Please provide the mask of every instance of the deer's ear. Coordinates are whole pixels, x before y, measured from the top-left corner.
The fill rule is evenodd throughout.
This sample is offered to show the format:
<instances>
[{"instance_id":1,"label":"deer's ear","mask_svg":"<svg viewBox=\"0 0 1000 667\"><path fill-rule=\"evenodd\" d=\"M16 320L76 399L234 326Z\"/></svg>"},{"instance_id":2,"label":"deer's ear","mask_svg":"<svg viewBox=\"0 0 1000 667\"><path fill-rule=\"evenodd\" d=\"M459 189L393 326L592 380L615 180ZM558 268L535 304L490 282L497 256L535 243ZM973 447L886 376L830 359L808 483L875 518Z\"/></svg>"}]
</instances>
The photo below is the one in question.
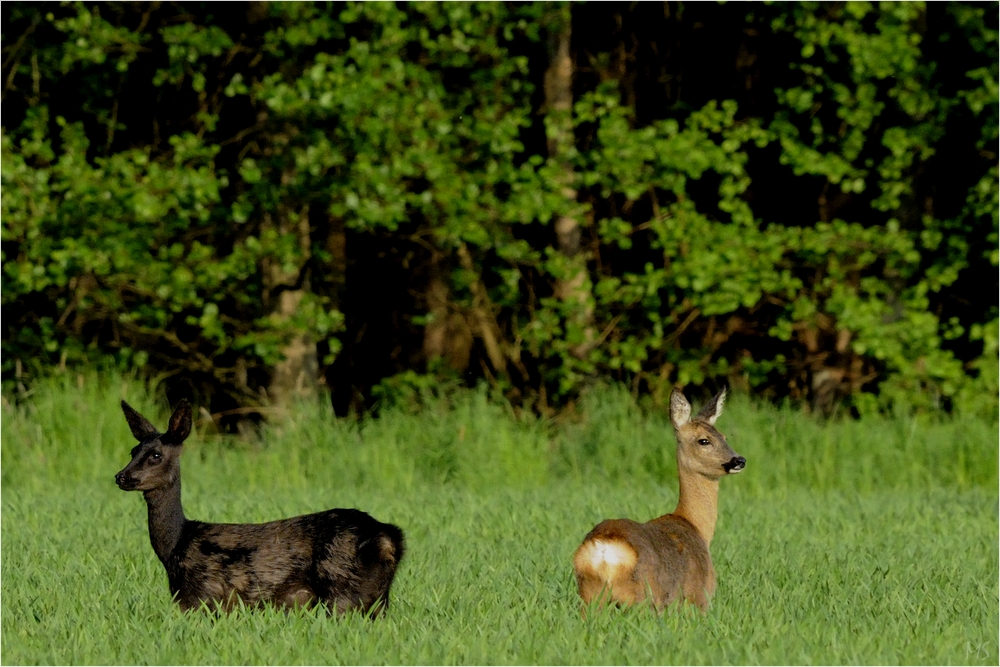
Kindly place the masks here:
<instances>
[{"instance_id":1,"label":"deer's ear","mask_svg":"<svg viewBox=\"0 0 1000 667\"><path fill-rule=\"evenodd\" d=\"M192 411L190 403L186 399L182 399L178 405L170 419L168 431L161 438L161 442L165 444L178 445L182 444L190 433L192 422Z\"/></svg>"},{"instance_id":2,"label":"deer's ear","mask_svg":"<svg viewBox=\"0 0 1000 667\"><path fill-rule=\"evenodd\" d=\"M670 417L675 429L679 429L690 421L691 406L680 390L675 387L671 392L670 401Z\"/></svg>"},{"instance_id":3,"label":"deer's ear","mask_svg":"<svg viewBox=\"0 0 1000 667\"><path fill-rule=\"evenodd\" d=\"M159 434L155 427L145 418L129 405L126 401L122 400L121 406L128 424L133 435L140 443Z\"/></svg>"},{"instance_id":4,"label":"deer's ear","mask_svg":"<svg viewBox=\"0 0 1000 667\"><path fill-rule=\"evenodd\" d=\"M708 423L708 424L713 425L722 412L727 393L726 388L723 388L720 392L713 397L701 410L698 414L697 418Z\"/></svg>"}]
</instances>

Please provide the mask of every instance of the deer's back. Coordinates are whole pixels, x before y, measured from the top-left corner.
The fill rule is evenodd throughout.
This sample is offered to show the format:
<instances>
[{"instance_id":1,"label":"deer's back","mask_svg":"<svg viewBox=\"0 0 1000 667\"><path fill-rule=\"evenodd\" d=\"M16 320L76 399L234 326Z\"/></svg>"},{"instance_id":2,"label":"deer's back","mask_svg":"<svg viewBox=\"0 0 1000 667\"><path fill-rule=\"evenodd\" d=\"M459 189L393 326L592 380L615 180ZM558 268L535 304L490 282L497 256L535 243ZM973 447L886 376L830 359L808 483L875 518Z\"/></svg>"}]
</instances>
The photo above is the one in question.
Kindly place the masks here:
<instances>
[{"instance_id":1,"label":"deer's back","mask_svg":"<svg viewBox=\"0 0 1000 667\"><path fill-rule=\"evenodd\" d=\"M661 609L682 597L704 608L715 589L715 575L707 545L693 525L681 517L666 515L644 524L627 519L607 520L597 525L587 536L575 555L574 564L580 593L586 604L604 594L616 603L630 604L645 600L648 592L655 607Z\"/></svg>"},{"instance_id":2,"label":"deer's back","mask_svg":"<svg viewBox=\"0 0 1000 667\"><path fill-rule=\"evenodd\" d=\"M662 604L670 604L678 595L703 608L707 607L716 587L715 573L707 543L694 526L684 518L669 514L643 524L651 547L648 553L652 556L645 562L649 570L642 570L639 574L651 580L656 577L665 599Z\"/></svg>"},{"instance_id":3,"label":"deer's back","mask_svg":"<svg viewBox=\"0 0 1000 667\"><path fill-rule=\"evenodd\" d=\"M229 609L240 600L249 605L270 601L283 606L308 606L320 601L339 612L358 606L366 611L381 598L385 598L403 552L402 533L396 526L379 522L364 512L350 509L337 509L261 524L215 524L192 522L186 523L180 542L166 565L172 591L183 608L197 607L203 601Z\"/></svg>"}]
</instances>

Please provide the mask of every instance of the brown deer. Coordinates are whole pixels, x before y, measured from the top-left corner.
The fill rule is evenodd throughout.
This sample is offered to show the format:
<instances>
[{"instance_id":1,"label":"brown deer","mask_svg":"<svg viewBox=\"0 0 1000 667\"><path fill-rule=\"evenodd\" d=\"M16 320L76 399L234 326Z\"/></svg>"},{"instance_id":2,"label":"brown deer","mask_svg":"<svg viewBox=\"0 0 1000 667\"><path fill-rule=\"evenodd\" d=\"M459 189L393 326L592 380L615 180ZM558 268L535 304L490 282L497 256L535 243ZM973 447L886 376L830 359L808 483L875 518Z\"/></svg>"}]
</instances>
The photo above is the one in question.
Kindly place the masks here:
<instances>
[{"instance_id":1,"label":"brown deer","mask_svg":"<svg viewBox=\"0 0 1000 667\"><path fill-rule=\"evenodd\" d=\"M724 475L739 473L745 466L746 460L734 452L714 425L722 411L726 393L724 388L691 420L691 405L676 387L670 396L670 415L677 441L677 457L680 486L678 505L674 512L643 523L625 519L605 520L590 531L574 555L574 566L579 593L586 606L596 600L599 605L611 601L622 607L648 599L659 612L675 601L686 600L705 610L716 588L716 579L709 550L716 526L719 479Z\"/></svg>"},{"instance_id":2,"label":"brown deer","mask_svg":"<svg viewBox=\"0 0 1000 667\"><path fill-rule=\"evenodd\" d=\"M281 607L310 606L322 602L330 613L358 610L373 617L381 613L389 603L389 590L404 549L403 533L398 527L376 521L367 513L353 509L337 509L261 524L218 524L188 520L181 506L180 459L183 443L191 431L191 405L183 399L170 419L168 431L163 435L123 400L121 405L133 435L140 443L131 450L132 460L114 479L123 491L142 490L147 504L150 539L155 552L167 570L170 592L184 611L206 604L211 609L229 611L240 603L251 606L270 602Z\"/></svg>"}]
</instances>

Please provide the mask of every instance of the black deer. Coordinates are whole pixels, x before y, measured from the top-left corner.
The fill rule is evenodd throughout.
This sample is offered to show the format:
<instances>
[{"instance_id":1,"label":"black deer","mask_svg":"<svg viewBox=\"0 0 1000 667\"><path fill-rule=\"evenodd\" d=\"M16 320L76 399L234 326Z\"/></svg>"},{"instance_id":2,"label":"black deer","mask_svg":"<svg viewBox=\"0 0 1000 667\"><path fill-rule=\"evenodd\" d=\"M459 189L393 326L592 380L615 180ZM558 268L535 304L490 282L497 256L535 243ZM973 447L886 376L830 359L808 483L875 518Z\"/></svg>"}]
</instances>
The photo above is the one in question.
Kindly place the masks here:
<instances>
[{"instance_id":1,"label":"black deer","mask_svg":"<svg viewBox=\"0 0 1000 667\"><path fill-rule=\"evenodd\" d=\"M397 526L379 522L366 513L355 509L337 509L261 524L218 524L188 520L181 506L180 458L183 443L191 431L191 405L183 399L170 419L168 431L163 435L123 400L121 405L132 433L139 443L131 452L132 460L114 479L122 491L142 490L147 504L150 537L153 549L167 570L170 590L182 609L188 610L204 604L227 612L240 603L250 606L269 602L282 607L309 606L322 602L331 613L358 610L373 617L381 613L389 603L389 590L404 549L403 533Z\"/></svg>"}]
</instances>

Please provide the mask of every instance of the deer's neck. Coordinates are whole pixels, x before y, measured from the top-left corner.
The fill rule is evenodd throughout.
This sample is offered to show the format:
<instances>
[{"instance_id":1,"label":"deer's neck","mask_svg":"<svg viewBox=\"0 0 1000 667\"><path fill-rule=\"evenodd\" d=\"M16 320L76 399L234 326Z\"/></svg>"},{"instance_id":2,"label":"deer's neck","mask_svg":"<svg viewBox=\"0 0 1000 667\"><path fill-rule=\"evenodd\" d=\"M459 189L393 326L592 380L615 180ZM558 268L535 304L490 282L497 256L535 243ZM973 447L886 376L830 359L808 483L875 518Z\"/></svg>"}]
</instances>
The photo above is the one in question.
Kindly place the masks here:
<instances>
[{"instance_id":1,"label":"deer's neck","mask_svg":"<svg viewBox=\"0 0 1000 667\"><path fill-rule=\"evenodd\" d=\"M673 514L682 517L691 523L698 531L709 546L713 538L717 520L718 502L718 479L711 479L695 472L681 470L679 474L680 488L678 505Z\"/></svg>"},{"instance_id":2,"label":"deer's neck","mask_svg":"<svg viewBox=\"0 0 1000 667\"><path fill-rule=\"evenodd\" d=\"M181 503L181 485L179 478L171 485L166 487L143 492L147 503L150 538L153 549L161 561L165 564L179 542L182 531L186 522Z\"/></svg>"}]
</instances>

